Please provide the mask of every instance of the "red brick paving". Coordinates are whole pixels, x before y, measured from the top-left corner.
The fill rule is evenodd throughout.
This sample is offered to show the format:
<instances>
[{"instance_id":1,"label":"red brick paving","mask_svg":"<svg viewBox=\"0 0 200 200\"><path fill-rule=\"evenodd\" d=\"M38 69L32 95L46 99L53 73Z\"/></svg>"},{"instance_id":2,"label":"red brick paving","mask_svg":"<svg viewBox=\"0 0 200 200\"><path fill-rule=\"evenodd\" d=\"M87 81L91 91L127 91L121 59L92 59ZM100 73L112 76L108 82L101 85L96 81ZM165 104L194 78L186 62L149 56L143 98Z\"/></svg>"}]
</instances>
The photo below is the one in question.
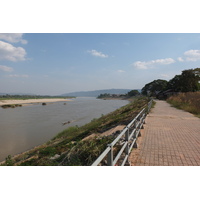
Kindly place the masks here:
<instances>
[{"instance_id":1,"label":"red brick paving","mask_svg":"<svg viewBox=\"0 0 200 200\"><path fill-rule=\"evenodd\" d=\"M130 156L129 160L132 166L200 166L200 119L189 113L172 107L164 101L156 101L156 105L146 119L146 123L142 132L142 137L140 137L138 143L139 148L133 150Z\"/></svg>"}]
</instances>

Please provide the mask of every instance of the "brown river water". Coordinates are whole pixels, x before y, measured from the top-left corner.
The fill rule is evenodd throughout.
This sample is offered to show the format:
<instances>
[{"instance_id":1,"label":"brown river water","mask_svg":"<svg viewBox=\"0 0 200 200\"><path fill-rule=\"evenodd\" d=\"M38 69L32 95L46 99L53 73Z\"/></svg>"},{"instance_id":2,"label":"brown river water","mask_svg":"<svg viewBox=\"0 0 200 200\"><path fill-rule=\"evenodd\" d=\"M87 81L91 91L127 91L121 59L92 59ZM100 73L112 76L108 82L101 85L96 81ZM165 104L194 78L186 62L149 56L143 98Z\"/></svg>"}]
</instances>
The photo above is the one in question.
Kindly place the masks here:
<instances>
[{"instance_id":1,"label":"brown river water","mask_svg":"<svg viewBox=\"0 0 200 200\"><path fill-rule=\"evenodd\" d=\"M106 114L115 110L129 103L128 101L124 100L102 100L91 97L80 97L67 102L66 101L66 105L62 102L48 103L44 107L41 103L35 104L31 104L27 106L18 107L14 108L8 108L6 109L0 108L0 161L2 161L9 155L14 155L28 150L34 147L44 143L51 139L60 132L70 126L81 126L89 122L95 118L101 117L102 114ZM63 125L62 123L70 121L71 123Z\"/></svg>"}]
</instances>

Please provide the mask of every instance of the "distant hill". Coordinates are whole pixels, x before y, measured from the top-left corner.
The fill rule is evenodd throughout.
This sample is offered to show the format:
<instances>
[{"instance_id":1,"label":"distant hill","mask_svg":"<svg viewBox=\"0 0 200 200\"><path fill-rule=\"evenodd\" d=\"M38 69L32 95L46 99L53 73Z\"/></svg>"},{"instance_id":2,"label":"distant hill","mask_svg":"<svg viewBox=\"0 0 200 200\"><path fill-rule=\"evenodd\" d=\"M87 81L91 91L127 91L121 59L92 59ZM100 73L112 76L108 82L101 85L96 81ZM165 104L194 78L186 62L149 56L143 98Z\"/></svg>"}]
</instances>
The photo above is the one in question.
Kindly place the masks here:
<instances>
[{"instance_id":1,"label":"distant hill","mask_svg":"<svg viewBox=\"0 0 200 200\"><path fill-rule=\"evenodd\" d=\"M133 89L107 89L105 90L86 91L74 92L63 94L60 96L68 96L83 97L96 97L100 95L101 94L107 93L112 94L125 94ZM139 90L138 90L139 92L141 91Z\"/></svg>"}]
</instances>

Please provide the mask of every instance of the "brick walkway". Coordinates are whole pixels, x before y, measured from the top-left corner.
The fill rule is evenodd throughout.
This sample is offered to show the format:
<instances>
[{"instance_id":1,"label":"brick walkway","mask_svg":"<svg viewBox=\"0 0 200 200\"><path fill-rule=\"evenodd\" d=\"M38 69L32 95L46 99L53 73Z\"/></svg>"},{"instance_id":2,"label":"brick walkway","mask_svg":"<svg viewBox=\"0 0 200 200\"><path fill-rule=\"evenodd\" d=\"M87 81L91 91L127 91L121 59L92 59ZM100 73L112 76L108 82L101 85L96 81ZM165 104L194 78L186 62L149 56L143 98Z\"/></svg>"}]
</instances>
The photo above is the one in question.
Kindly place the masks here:
<instances>
[{"instance_id":1,"label":"brick walkway","mask_svg":"<svg viewBox=\"0 0 200 200\"><path fill-rule=\"evenodd\" d=\"M129 160L132 166L196 166L200 166L200 119L187 112L174 108L164 101L156 101L156 105L146 119L146 123L142 132L142 137L139 138L138 142L139 146L137 149L133 149Z\"/></svg>"}]
</instances>

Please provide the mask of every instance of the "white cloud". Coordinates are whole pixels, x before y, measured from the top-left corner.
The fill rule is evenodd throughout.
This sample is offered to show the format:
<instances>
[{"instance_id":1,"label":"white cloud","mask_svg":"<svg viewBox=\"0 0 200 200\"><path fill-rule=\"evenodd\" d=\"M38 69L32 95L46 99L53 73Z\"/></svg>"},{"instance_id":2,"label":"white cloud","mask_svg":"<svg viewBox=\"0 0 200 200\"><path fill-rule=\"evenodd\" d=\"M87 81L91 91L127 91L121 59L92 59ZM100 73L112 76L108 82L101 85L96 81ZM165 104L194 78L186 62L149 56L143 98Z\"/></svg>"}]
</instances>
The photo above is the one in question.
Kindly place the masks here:
<instances>
[{"instance_id":1,"label":"white cloud","mask_svg":"<svg viewBox=\"0 0 200 200\"><path fill-rule=\"evenodd\" d=\"M118 73L124 73L126 71L122 70L117 70Z\"/></svg>"},{"instance_id":2,"label":"white cloud","mask_svg":"<svg viewBox=\"0 0 200 200\"><path fill-rule=\"evenodd\" d=\"M104 54L101 52L99 52L95 50L89 50L91 51L87 51L92 55L98 57L106 58L109 56L105 54Z\"/></svg>"},{"instance_id":3,"label":"white cloud","mask_svg":"<svg viewBox=\"0 0 200 200\"><path fill-rule=\"evenodd\" d=\"M151 64L159 64L166 65L176 62L171 58L168 58L164 59L159 59L150 61Z\"/></svg>"},{"instance_id":4,"label":"white cloud","mask_svg":"<svg viewBox=\"0 0 200 200\"><path fill-rule=\"evenodd\" d=\"M182 57L178 57L177 60L180 62L184 62L189 61L187 62L191 61L194 62L200 60L200 50L187 50L189 51L185 51Z\"/></svg>"},{"instance_id":5,"label":"white cloud","mask_svg":"<svg viewBox=\"0 0 200 200\"><path fill-rule=\"evenodd\" d=\"M186 56L186 61L195 61L200 60L200 50L189 50L185 52L184 53L185 58Z\"/></svg>"},{"instance_id":6,"label":"white cloud","mask_svg":"<svg viewBox=\"0 0 200 200\"><path fill-rule=\"evenodd\" d=\"M25 49L24 49L21 47L15 47L12 45L8 43L1 41L0 42L0 60L18 61L22 61L25 60L26 53Z\"/></svg>"},{"instance_id":7,"label":"white cloud","mask_svg":"<svg viewBox=\"0 0 200 200\"><path fill-rule=\"evenodd\" d=\"M13 70L13 68L5 66L0 65L0 70L7 72L12 72Z\"/></svg>"},{"instance_id":8,"label":"white cloud","mask_svg":"<svg viewBox=\"0 0 200 200\"><path fill-rule=\"evenodd\" d=\"M184 59L181 57L179 57L176 59L180 62L184 62Z\"/></svg>"},{"instance_id":9,"label":"white cloud","mask_svg":"<svg viewBox=\"0 0 200 200\"><path fill-rule=\"evenodd\" d=\"M149 65L145 62L138 61L134 63L133 62L133 66L136 68L141 69L147 69L148 68L147 65Z\"/></svg>"},{"instance_id":10,"label":"white cloud","mask_svg":"<svg viewBox=\"0 0 200 200\"><path fill-rule=\"evenodd\" d=\"M30 76L25 74L20 75L16 74L11 74L13 75L8 75L8 77L16 77L19 78L17 77L27 78Z\"/></svg>"},{"instance_id":11,"label":"white cloud","mask_svg":"<svg viewBox=\"0 0 200 200\"><path fill-rule=\"evenodd\" d=\"M0 39L13 43L21 42L23 44L27 44L27 40L22 39L23 34L21 33L0 33Z\"/></svg>"},{"instance_id":12,"label":"white cloud","mask_svg":"<svg viewBox=\"0 0 200 200\"><path fill-rule=\"evenodd\" d=\"M165 59L161 59L153 60L145 62L144 60L144 62L140 61L138 61L134 63L133 64L134 67L140 69L147 69L151 68L156 65L166 65L171 64L175 62L175 60L171 58L167 58Z\"/></svg>"}]
</instances>

